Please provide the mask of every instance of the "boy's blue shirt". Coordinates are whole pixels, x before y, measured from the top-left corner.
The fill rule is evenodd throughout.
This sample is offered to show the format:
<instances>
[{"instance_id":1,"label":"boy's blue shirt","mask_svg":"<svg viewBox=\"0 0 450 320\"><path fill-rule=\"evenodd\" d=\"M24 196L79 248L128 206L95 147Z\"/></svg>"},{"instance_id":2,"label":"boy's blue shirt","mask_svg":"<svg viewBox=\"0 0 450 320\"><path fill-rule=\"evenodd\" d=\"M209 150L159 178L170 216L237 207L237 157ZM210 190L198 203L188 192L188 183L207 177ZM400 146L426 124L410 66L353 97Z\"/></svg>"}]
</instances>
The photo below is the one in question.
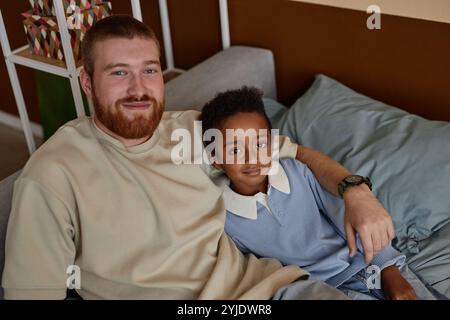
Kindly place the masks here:
<instances>
[{"instance_id":1,"label":"boy's blue shirt","mask_svg":"<svg viewBox=\"0 0 450 320\"><path fill-rule=\"evenodd\" d=\"M225 186L223 197L227 211L225 226L225 231L243 252L253 253L259 257L266 257L275 258L285 265L298 265L311 273L311 277L324 281L336 287L367 266L364 259L361 243L357 240L358 252L353 258L349 257L344 228L344 217L345 209L343 200L333 195L322 188L310 170L302 163L294 159L284 159L279 162L281 166L275 175L269 177L269 186L267 195L260 193L254 196L241 196ZM390 246L388 246L375 256L371 264L378 266L381 270L392 265L402 266L406 257Z\"/></svg>"}]
</instances>

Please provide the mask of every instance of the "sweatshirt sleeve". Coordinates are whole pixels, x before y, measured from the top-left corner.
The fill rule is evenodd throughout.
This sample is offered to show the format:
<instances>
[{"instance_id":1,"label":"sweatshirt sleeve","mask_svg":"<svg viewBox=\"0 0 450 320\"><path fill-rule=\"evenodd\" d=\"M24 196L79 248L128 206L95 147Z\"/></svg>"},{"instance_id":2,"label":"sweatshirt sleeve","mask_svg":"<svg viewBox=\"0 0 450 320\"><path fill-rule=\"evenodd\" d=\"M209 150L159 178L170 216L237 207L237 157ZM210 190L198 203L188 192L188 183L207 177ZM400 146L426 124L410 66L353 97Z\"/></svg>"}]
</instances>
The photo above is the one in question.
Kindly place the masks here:
<instances>
[{"instance_id":1,"label":"sweatshirt sleeve","mask_svg":"<svg viewBox=\"0 0 450 320\"><path fill-rule=\"evenodd\" d=\"M53 193L33 180L25 178L20 178L16 182L13 197L12 208L7 230L5 257L5 263L2 282L6 299L64 299L66 295L68 274L66 272L74 262L75 256L74 232L69 207Z\"/></svg>"}]
</instances>

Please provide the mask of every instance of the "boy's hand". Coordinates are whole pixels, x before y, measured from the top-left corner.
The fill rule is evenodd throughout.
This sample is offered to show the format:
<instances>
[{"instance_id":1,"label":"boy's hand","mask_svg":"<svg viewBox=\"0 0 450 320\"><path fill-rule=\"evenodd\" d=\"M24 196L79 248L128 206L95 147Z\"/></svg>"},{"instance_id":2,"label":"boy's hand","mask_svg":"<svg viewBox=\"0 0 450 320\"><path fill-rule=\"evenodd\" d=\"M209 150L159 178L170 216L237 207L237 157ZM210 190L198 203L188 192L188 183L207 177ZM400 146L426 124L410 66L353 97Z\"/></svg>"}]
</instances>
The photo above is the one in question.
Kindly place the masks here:
<instances>
[{"instance_id":1,"label":"boy's hand","mask_svg":"<svg viewBox=\"0 0 450 320\"><path fill-rule=\"evenodd\" d=\"M382 286L386 299L391 300L416 300L417 298L415 291L409 283L409 282L404 279L399 270L397 266L391 266L386 268L381 271L381 282Z\"/></svg>"}]
</instances>

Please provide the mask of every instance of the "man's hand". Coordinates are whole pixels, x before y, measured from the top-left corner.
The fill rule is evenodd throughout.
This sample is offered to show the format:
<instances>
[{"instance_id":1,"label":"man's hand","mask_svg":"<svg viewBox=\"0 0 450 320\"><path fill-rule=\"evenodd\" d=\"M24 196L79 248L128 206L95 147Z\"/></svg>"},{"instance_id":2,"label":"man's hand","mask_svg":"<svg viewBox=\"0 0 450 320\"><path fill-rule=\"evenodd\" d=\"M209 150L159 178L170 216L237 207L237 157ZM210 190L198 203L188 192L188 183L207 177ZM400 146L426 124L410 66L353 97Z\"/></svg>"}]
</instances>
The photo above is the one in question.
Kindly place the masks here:
<instances>
[{"instance_id":1,"label":"man's hand","mask_svg":"<svg viewBox=\"0 0 450 320\"><path fill-rule=\"evenodd\" d=\"M415 291L408 281L404 279L399 270L396 266L391 266L386 268L381 271L381 282L385 297L389 300L416 300L417 298Z\"/></svg>"},{"instance_id":2,"label":"man's hand","mask_svg":"<svg viewBox=\"0 0 450 320\"><path fill-rule=\"evenodd\" d=\"M346 189L343 195L346 209L344 225L348 243L350 257L356 253L356 233L360 237L366 261L368 263L372 260L374 255L388 245L395 235L391 217L369 189L367 185L364 184ZM312 171L323 187L329 192L338 196L338 184L347 176L352 174L337 162L322 153L307 147L299 145L297 148L296 159L307 165Z\"/></svg>"},{"instance_id":3,"label":"man's hand","mask_svg":"<svg viewBox=\"0 0 450 320\"><path fill-rule=\"evenodd\" d=\"M343 194L345 205L345 218L344 223L350 257L355 255L357 250L356 241L356 233L359 235L363 249L366 263L370 263L375 255L388 245L395 235L391 217L365 184L349 188Z\"/></svg>"}]
</instances>

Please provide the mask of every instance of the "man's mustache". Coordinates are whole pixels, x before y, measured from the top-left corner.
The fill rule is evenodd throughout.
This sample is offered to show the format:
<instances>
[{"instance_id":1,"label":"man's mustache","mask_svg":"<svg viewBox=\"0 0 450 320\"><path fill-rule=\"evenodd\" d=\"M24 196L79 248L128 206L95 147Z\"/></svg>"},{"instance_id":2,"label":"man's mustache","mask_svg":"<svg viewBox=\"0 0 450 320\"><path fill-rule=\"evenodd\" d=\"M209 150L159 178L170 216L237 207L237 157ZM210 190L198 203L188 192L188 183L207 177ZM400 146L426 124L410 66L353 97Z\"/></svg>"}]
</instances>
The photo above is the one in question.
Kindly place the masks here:
<instances>
[{"instance_id":1,"label":"man's mustache","mask_svg":"<svg viewBox=\"0 0 450 320\"><path fill-rule=\"evenodd\" d=\"M148 95L144 95L140 97L134 96L130 96L123 98L119 99L116 104L119 105L123 103L143 102L148 102L152 104L153 105L157 105L157 100L153 97Z\"/></svg>"}]
</instances>

